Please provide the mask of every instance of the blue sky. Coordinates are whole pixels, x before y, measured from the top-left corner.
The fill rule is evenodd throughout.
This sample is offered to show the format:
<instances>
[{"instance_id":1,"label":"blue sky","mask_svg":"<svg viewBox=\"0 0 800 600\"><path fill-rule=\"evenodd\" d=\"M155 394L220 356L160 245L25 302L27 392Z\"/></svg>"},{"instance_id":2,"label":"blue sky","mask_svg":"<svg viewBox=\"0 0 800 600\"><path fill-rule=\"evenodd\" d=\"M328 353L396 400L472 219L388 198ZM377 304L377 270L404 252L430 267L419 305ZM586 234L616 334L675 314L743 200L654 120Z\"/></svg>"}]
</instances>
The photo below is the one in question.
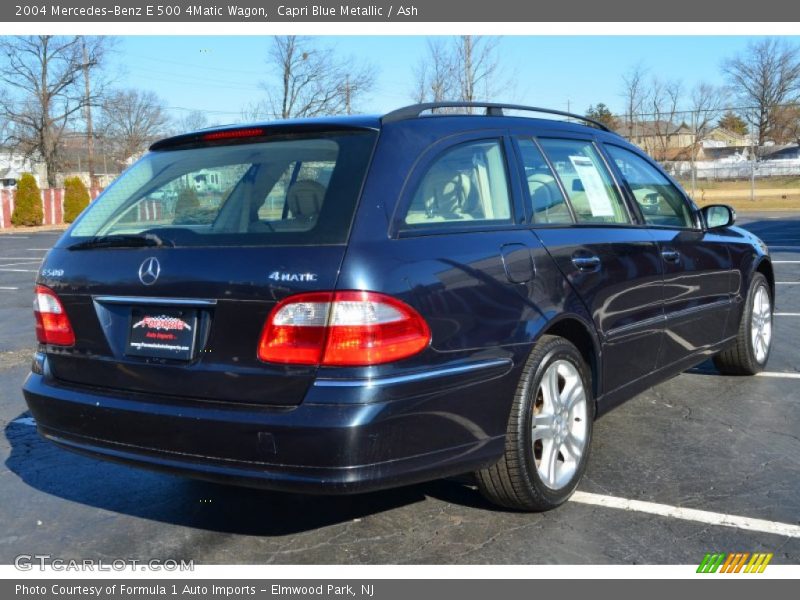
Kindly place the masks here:
<instances>
[{"instance_id":1,"label":"blue sky","mask_svg":"<svg viewBox=\"0 0 800 600\"><path fill-rule=\"evenodd\" d=\"M507 77L514 80L514 88L498 94L495 99L566 110L568 104L573 112L583 113L589 105L603 102L616 111L622 111L621 75L639 62L661 79L681 79L689 88L702 81L714 84L723 84L720 66L722 60L743 50L752 38L735 36L686 36L680 37L640 36L507 36L500 39L500 50ZM207 111L210 123L240 122L242 107L265 97L260 85L268 78L267 49L272 39L268 36L204 37L196 36L126 36L120 38L113 64L121 69L115 85L152 90L170 106ZM361 104L365 112L384 112L411 102L413 67L426 52L426 38L414 36L332 36L314 38L320 44L334 47L339 55L367 59L377 66L379 72L376 90ZM179 117L183 112L175 107L174 114ZM798 43L800 37L791 37L790 42Z\"/></svg>"}]
</instances>

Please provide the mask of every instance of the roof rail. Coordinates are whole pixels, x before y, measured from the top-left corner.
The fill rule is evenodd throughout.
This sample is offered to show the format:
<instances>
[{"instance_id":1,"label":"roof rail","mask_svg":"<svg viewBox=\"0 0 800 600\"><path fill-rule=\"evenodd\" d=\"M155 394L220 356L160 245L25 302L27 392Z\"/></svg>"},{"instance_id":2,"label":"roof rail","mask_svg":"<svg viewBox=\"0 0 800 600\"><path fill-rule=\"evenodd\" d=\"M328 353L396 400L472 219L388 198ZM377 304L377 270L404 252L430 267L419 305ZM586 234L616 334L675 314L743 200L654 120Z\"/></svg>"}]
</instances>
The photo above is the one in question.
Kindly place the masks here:
<instances>
[{"instance_id":1,"label":"roof rail","mask_svg":"<svg viewBox=\"0 0 800 600\"><path fill-rule=\"evenodd\" d=\"M486 116L503 116L505 109L556 115L571 118L585 122L607 132L611 131L606 125L588 117L559 110L512 104L481 102L451 101L423 103L406 106L387 113L381 119L385 123L417 118L424 112L441 108L484 108Z\"/></svg>"}]
</instances>

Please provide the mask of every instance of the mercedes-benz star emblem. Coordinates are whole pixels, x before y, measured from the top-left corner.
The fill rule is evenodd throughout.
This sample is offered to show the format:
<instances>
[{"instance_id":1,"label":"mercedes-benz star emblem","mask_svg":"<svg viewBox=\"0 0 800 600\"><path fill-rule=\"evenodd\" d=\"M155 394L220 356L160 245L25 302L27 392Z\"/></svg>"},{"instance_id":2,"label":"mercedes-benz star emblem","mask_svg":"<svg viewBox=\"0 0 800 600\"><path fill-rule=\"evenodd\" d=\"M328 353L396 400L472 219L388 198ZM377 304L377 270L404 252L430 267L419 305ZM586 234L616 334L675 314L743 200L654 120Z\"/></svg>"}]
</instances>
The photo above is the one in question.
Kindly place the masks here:
<instances>
[{"instance_id":1,"label":"mercedes-benz star emblem","mask_svg":"<svg viewBox=\"0 0 800 600\"><path fill-rule=\"evenodd\" d=\"M154 257L150 257L145 259L139 268L138 273L139 278L142 284L147 285L151 285L155 283L159 276L160 272L160 262Z\"/></svg>"}]
</instances>

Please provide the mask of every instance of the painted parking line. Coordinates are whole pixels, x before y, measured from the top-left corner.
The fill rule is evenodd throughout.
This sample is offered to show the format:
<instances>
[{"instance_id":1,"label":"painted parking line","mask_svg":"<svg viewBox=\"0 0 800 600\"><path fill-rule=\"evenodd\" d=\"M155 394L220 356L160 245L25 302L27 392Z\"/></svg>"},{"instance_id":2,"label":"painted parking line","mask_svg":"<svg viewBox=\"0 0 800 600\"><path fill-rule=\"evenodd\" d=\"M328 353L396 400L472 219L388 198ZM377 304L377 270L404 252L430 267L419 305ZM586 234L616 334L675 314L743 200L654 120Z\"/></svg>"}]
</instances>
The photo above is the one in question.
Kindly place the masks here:
<instances>
[{"instance_id":1,"label":"painted parking line","mask_svg":"<svg viewBox=\"0 0 800 600\"><path fill-rule=\"evenodd\" d=\"M37 273L39 269L30 270L32 269L27 269L7 268L0 268L0 272L22 272Z\"/></svg>"},{"instance_id":2,"label":"painted parking line","mask_svg":"<svg viewBox=\"0 0 800 600\"><path fill-rule=\"evenodd\" d=\"M764 377L781 378L796 379L800 379L800 373L778 372L766 372L761 372L755 374L758 376Z\"/></svg>"},{"instance_id":3,"label":"painted parking line","mask_svg":"<svg viewBox=\"0 0 800 600\"><path fill-rule=\"evenodd\" d=\"M6 286L0 286L0 290L4 290L9 291L16 290L20 289L18 287Z\"/></svg>"},{"instance_id":4,"label":"painted parking line","mask_svg":"<svg viewBox=\"0 0 800 600\"><path fill-rule=\"evenodd\" d=\"M790 312L776 312L775 311L774 316L790 316L795 317L800 316L800 313Z\"/></svg>"},{"instance_id":5,"label":"painted parking line","mask_svg":"<svg viewBox=\"0 0 800 600\"><path fill-rule=\"evenodd\" d=\"M773 264L800 264L800 260L775 260L777 261L772 261Z\"/></svg>"},{"instance_id":6,"label":"painted parking line","mask_svg":"<svg viewBox=\"0 0 800 600\"><path fill-rule=\"evenodd\" d=\"M779 281L774 283L777 285L796 285L800 284L800 281L792 282Z\"/></svg>"},{"instance_id":7,"label":"painted parking line","mask_svg":"<svg viewBox=\"0 0 800 600\"><path fill-rule=\"evenodd\" d=\"M791 524L747 517L679 507L669 505L577 491L571 498L571 502L644 513L707 524L734 528L795 538L800 538L800 526Z\"/></svg>"},{"instance_id":8,"label":"painted parking line","mask_svg":"<svg viewBox=\"0 0 800 600\"><path fill-rule=\"evenodd\" d=\"M3 268L15 266L31 266L36 263L38 259L34 259L36 260L31 260L23 262L19 262L9 263L0 264L0 268Z\"/></svg>"}]
</instances>

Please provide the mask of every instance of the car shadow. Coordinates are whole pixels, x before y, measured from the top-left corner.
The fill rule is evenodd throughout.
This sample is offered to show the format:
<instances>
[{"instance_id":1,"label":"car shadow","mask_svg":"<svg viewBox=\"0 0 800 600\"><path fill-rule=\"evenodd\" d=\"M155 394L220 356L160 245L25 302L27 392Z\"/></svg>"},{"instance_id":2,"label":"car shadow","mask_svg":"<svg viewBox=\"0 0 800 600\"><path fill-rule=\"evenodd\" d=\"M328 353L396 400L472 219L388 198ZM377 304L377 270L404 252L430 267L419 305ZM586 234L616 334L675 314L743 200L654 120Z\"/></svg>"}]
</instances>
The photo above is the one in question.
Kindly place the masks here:
<instances>
[{"instance_id":1,"label":"car shadow","mask_svg":"<svg viewBox=\"0 0 800 600\"><path fill-rule=\"evenodd\" d=\"M716 376L721 377L723 376L715 366L712 360L710 358L704 362L696 366L686 370L685 373L699 375Z\"/></svg>"},{"instance_id":2,"label":"car shadow","mask_svg":"<svg viewBox=\"0 0 800 600\"><path fill-rule=\"evenodd\" d=\"M190 479L98 460L65 450L39 437L29 413L24 413L5 427L5 434L12 448L5 466L26 484L41 492L72 502L115 513L171 524L218 532L263 536L281 536L295 534L353 520L422 502L430 497L462 506L493 510L466 478L438 481L365 494L329 496L305 495L231 486Z\"/></svg>"}]
</instances>

